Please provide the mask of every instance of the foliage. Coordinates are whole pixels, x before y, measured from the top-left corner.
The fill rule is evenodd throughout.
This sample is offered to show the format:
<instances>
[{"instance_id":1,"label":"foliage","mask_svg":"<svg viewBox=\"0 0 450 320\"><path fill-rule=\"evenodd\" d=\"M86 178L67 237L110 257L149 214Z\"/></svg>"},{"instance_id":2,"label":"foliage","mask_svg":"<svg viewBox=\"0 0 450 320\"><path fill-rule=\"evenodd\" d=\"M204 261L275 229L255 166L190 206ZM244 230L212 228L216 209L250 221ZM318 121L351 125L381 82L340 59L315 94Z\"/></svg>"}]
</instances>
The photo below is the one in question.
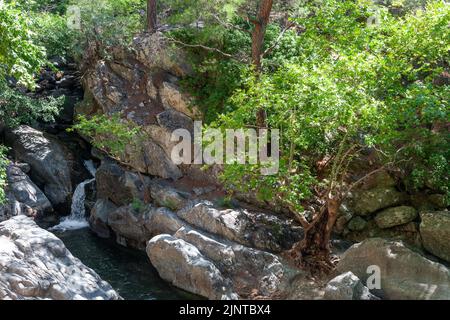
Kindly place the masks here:
<instances>
[{"instance_id":1,"label":"foliage","mask_svg":"<svg viewBox=\"0 0 450 320\"><path fill-rule=\"evenodd\" d=\"M33 14L33 26L35 42L46 49L47 58L60 57L70 58L73 54L75 37L74 31L69 28L67 24L67 17L63 15L48 13L44 12L44 13Z\"/></svg>"},{"instance_id":2,"label":"foliage","mask_svg":"<svg viewBox=\"0 0 450 320\"><path fill-rule=\"evenodd\" d=\"M449 136L444 124L449 120L449 85L436 85L435 80L448 66L448 47L450 11L447 5L437 1L428 5L426 10L408 14L403 18L393 17L386 9L378 8L379 26L368 26L367 19L374 14L373 5L360 1L337 1L329 0L326 6L312 5L306 15L296 20L306 29L301 35L290 34L270 58L279 66L276 71L256 77L247 73L244 87L236 90L231 98L225 104L224 110L234 110L220 116L213 125L225 128L237 128L255 124L256 110L262 107L267 111L269 127L281 129L281 156L280 171L276 176L261 177L257 166L227 165L222 178L230 187L243 191L257 191L262 200L278 199L296 211L302 211L302 201L312 194L312 187L318 181L328 188L331 183L344 184L348 160L357 155L357 150L373 147L385 154L385 162L404 161L400 167L411 188L431 187L442 192L449 192ZM329 159L326 173L319 170L317 163ZM242 178L249 182L244 186Z\"/></svg>"},{"instance_id":3,"label":"foliage","mask_svg":"<svg viewBox=\"0 0 450 320\"><path fill-rule=\"evenodd\" d=\"M33 40L33 33L31 29L32 22L28 15L13 4L0 2L0 37L1 41L0 46L0 79L8 75L15 77L20 83L29 86L33 86L33 75L45 61L45 49L35 44Z\"/></svg>"},{"instance_id":4,"label":"foliage","mask_svg":"<svg viewBox=\"0 0 450 320\"><path fill-rule=\"evenodd\" d=\"M89 137L95 147L106 152L114 157L119 158L123 153L127 145L132 143L138 132L138 128L136 125L129 121L121 119L119 114L116 114L110 117L106 115L95 115L89 119L82 115L78 117L78 121L69 131L76 130L82 135Z\"/></svg>"},{"instance_id":5,"label":"foliage","mask_svg":"<svg viewBox=\"0 0 450 320\"><path fill-rule=\"evenodd\" d=\"M6 168L9 162L7 158L6 157L7 148L4 146L0 144L0 205L4 204L5 200L6 200L5 195L5 190L7 183Z\"/></svg>"},{"instance_id":6,"label":"foliage","mask_svg":"<svg viewBox=\"0 0 450 320\"><path fill-rule=\"evenodd\" d=\"M0 80L0 118L2 123L10 127L14 127L23 124L30 124L34 121L38 120L39 121L50 122L54 120L54 118L59 112L64 102L64 97L55 98L51 97L36 99L31 98L15 89L9 87L5 82Z\"/></svg>"}]
</instances>

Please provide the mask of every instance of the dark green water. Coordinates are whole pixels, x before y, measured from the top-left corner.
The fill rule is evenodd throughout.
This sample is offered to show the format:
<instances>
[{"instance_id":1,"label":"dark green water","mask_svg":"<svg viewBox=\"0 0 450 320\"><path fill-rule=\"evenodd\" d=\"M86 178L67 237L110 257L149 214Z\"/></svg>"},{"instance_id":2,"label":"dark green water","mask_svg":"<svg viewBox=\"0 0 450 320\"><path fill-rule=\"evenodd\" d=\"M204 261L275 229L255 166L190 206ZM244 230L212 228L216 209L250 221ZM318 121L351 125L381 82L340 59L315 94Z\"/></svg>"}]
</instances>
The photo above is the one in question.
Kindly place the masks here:
<instances>
[{"instance_id":1,"label":"dark green water","mask_svg":"<svg viewBox=\"0 0 450 320\"><path fill-rule=\"evenodd\" d=\"M110 240L101 239L96 236L87 228L83 229L55 233L65 244L72 254L81 260L84 264L97 272L102 279L106 281L126 300L166 300L189 299L199 299L197 297L171 286L160 278L156 271L151 265L145 253L121 247Z\"/></svg>"}]
</instances>

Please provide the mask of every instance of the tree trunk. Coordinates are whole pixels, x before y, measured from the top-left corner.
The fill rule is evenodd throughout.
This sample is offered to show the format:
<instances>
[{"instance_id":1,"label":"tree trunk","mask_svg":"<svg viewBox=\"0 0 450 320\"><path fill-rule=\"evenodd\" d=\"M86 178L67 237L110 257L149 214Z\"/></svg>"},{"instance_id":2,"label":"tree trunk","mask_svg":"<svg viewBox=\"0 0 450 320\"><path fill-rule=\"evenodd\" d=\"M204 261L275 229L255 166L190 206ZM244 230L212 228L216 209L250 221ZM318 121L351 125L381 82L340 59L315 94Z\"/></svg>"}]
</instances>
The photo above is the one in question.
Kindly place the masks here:
<instances>
[{"instance_id":1,"label":"tree trunk","mask_svg":"<svg viewBox=\"0 0 450 320\"><path fill-rule=\"evenodd\" d=\"M305 229L305 234L303 240L295 245L294 246L289 253L298 265L303 266L308 266L320 272L330 272L334 267L330 257L330 241L333 228L337 219L338 211L342 201L339 197L333 198L335 197L328 196L325 206L322 209L311 223L309 227Z\"/></svg>"},{"instance_id":2,"label":"tree trunk","mask_svg":"<svg viewBox=\"0 0 450 320\"><path fill-rule=\"evenodd\" d=\"M273 0L262 0L260 2L256 19L254 22L255 26L252 35L252 62L258 72L261 68L261 57L263 50L264 39L272 8L273 4Z\"/></svg>"},{"instance_id":3,"label":"tree trunk","mask_svg":"<svg viewBox=\"0 0 450 320\"><path fill-rule=\"evenodd\" d=\"M147 0L147 31L151 34L155 33L157 30L157 5L156 0Z\"/></svg>"}]
</instances>

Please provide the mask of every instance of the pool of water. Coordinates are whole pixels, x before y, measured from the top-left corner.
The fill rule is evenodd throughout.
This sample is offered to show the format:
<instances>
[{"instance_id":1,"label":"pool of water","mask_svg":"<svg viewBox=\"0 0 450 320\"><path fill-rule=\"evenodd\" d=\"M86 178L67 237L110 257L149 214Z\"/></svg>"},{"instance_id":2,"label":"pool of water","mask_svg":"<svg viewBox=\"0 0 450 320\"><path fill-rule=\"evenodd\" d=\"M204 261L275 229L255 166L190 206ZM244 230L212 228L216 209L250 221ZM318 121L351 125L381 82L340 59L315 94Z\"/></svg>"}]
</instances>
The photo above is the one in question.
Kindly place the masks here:
<instances>
[{"instance_id":1,"label":"pool of water","mask_svg":"<svg viewBox=\"0 0 450 320\"><path fill-rule=\"evenodd\" d=\"M87 227L83 229L73 230L63 232L53 231L65 244L72 254L81 260L84 264L97 272L102 279L106 281L126 300L167 300L190 299L198 299L198 297L178 289L170 285L161 279L156 271L150 263L145 253L119 246L111 240L107 240L99 238L92 233Z\"/></svg>"}]
</instances>

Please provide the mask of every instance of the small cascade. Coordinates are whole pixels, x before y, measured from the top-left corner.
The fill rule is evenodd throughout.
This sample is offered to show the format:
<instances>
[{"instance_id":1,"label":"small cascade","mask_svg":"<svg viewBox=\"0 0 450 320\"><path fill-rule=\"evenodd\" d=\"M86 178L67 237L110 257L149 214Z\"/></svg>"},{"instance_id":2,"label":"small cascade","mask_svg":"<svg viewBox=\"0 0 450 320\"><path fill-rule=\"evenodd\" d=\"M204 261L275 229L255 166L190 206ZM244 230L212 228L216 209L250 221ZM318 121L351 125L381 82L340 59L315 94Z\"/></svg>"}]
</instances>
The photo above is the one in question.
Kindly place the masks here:
<instances>
[{"instance_id":1,"label":"small cascade","mask_svg":"<svg viewBox=\"0 0 450 320\"><path fill-rule=\"evenodd\" d=\"M63 231L66 230L73 230L88 227L88 222L85 217L85 201L86 195L85 190L85 186L94 181L95 181L95 177L96 171L94 164L91 160L84 161L84 165L89 172L93 177L92 179L85 180L77 186L73 195L71 209L71 214L63 219L60 224L50 229L53 230Z\"/></svg>"}]
</instances>

